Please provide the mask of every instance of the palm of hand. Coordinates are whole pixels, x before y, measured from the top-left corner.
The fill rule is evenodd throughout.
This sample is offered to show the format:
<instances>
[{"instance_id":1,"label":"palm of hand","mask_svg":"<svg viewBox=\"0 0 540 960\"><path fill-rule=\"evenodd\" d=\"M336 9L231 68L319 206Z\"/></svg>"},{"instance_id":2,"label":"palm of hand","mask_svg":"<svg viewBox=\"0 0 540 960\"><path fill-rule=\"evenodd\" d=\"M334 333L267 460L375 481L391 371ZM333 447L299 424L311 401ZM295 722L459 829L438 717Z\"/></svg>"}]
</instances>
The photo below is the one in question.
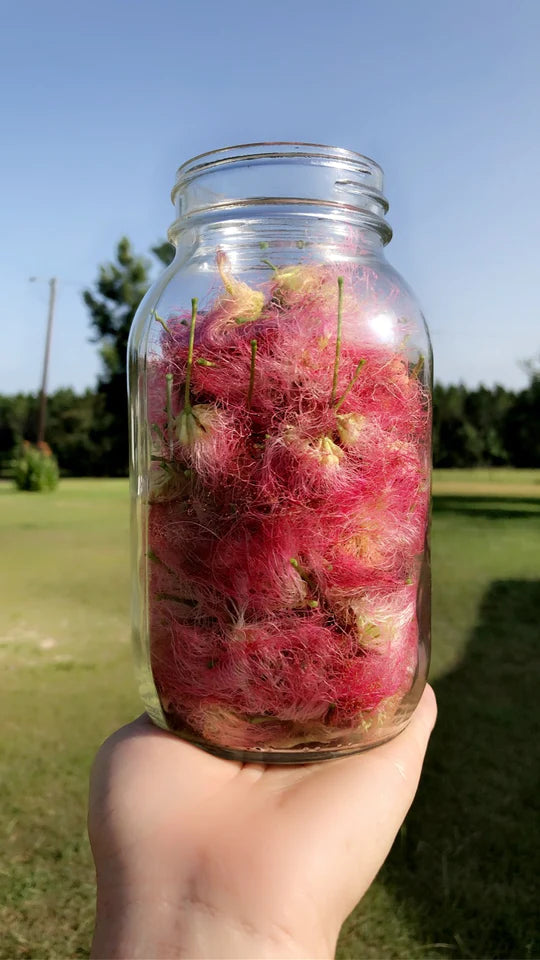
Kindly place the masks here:
<instances>
[{"instance_id":1,"label":"palm of hand","mask_svg":"<svg viewBox=\"0 0 540 960\"><path fill-rule=\"evenodd\" d=\"M191 926L190 943L202 941L209 926L226 928L254 943L263 942L281 944L287 956L332 956L341 924L368 887L383 862L416 791L426 745L435 717L434 695L428 688L407 730L391 742L365 753L327 763L288 767L238 763L221 759L152 726L144 717L117 732L100 750L93 772L89 824L98 877L98 915L100 898L106 912L129 914L132 904L163 918L174 917L175 935L182 939L182 927ZM228 953L224 943L222 956L251 954Z\"/></svg>"}]
</instances>

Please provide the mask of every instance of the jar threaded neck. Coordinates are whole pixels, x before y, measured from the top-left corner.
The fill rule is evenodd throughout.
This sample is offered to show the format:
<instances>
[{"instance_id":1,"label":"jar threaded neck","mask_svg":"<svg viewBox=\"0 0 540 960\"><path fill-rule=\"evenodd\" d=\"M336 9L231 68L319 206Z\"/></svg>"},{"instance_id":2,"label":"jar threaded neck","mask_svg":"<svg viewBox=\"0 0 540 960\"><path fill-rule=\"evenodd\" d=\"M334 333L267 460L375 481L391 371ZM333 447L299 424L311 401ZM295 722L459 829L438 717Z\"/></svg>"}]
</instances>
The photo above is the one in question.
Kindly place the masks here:
<instances>
[{"instance_id":1,"label":"jar threaded neck","mask_svg":"<svg viewBox=\"0 0 540 960\"><path fill-rule=\"evenodd\" d=\"M383 192L383 171L375 161L351 150L326 145L290 142L271 142L246 144L222 148L198 155L180 166L171 198L177 209L177 219L169 231L172 239L190 222L260 215L261 208L288 216L297 214L312 215L370 226L379 233L385 244L391 239L391 229L384 218L389 206Z\"/></svg>"}]
</instances>

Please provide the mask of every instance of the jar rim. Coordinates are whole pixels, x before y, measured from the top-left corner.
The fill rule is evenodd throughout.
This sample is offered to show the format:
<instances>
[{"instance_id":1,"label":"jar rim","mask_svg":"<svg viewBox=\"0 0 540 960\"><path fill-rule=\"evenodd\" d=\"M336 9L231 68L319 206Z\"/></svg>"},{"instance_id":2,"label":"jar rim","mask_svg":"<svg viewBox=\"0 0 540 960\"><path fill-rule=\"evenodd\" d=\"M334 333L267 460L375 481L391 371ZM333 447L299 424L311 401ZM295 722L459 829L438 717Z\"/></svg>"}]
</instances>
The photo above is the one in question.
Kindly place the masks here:
<instances>
[{"instance_id":1,"label":"jar rim","mask_svg":"<svg viewBox=\"0 0 540 960\"><path fill-rule=\"evenodd\" d=\"M353 170L357 174L364 175L376 189L381 190L384 176L382 168L376 161L365 155L347 148L324 144L299 141L260 141L227 146L198 154L184 162L177 170L176 181L170 197L174 203L180 189L194 177L219 167L242 163L284 160L284 161L307 160L326 165L334 165Z\"/></svg>"},{"instance_id":2,"label":"jar rim","mask_svg":"<svg viewBox=\"0 0 540 960\"><path fill-rule=\"evenodd\" d=\"M262 141L223 147L194 156L179 167L171 198L177 209L177 218L169 230L169 238L173 238L187 225L211 220L218 216L231 219L241 211L244 216L253 217L259 215L260 208L287 216L309 215L336 220L343 219L352 224L361 224L374 229L386 244L393 234L385 219L389 205L383 193L384 173L379 164L368 157L347 148L297 141Z\"/></svg>"}]
</instances>

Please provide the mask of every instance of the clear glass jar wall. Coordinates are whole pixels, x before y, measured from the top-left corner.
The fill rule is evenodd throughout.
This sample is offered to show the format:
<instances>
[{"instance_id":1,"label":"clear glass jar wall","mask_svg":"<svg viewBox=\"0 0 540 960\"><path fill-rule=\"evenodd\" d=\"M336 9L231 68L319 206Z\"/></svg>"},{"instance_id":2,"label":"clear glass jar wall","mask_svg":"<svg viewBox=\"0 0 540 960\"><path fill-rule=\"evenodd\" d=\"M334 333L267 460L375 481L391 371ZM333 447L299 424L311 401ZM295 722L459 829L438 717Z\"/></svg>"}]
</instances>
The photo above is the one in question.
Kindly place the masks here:
<instances>
[{"instance_id":1,"label":"clear glass jar wall","mask_svg":"<svg viewBox=\"0 0 540 960\"><path fill-rule=\"evenodd\" d=\"M133 629L142 698L153 722L210 750L244 760L298 762L335 757L373 746L395 735L406 725L423 689L428 668L430 611L429 532L431 437L431 349L424 319L412 292L383 256L390 235L379 165L352 151L315 145L281 143L237 146L197 157L180 167L173 195L178 216L170 232L177 256L143 301L134 322L129 347L133 553Z\"/></svg>"}]
</instances>

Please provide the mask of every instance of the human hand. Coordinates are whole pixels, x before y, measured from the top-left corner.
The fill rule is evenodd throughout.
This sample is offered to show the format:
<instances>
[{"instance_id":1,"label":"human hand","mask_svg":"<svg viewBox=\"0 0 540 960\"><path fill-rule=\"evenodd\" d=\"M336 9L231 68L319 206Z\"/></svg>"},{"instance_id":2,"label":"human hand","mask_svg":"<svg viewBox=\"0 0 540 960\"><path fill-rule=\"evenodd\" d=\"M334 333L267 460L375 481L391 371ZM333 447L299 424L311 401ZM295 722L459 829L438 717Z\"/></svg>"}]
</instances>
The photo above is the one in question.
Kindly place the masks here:
<instances>
[{"instance_id":1,"label":"human hand","mask_svg":"<svg viewBox=\"0 0 540 960\"><path fill-rule=\"evenodd\" d=\"M427 744L436 718L435 696L428 686L406 730L383 746L343 759L300 766L272 766L223 760L153 726L144 716L115 733L99 750L91 777L89 831L97 871L97 918L92 954L93 958L236 958L333 958L341 924L368 888L380 868L415 795Z\"/></svg>"}]
</instances>

